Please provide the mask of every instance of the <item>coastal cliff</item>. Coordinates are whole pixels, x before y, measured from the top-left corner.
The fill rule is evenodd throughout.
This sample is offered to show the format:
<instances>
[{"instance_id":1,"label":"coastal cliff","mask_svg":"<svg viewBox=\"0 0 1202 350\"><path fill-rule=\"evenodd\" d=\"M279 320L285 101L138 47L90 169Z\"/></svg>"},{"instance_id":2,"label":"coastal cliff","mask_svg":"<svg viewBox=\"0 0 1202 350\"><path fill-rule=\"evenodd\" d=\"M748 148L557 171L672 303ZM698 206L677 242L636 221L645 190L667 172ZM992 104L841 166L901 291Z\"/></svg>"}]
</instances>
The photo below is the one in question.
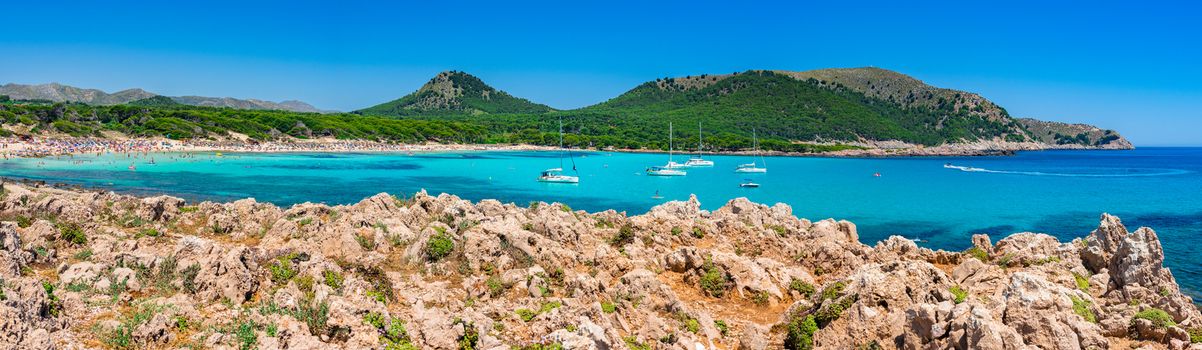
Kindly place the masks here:
<instances>
[{"instance_id":1,"label":"coastal cliff","mask_svg":"<svg viewBox=\"0 0 1202 350\"><path fill-rule=\"evenodd\" d=\"M352 205L299 204L287 209L246 199L228 203L188 203L172 196L142 197L6 184L0 204L0 348L177 348L602 349L812 349L1084 349L1093 348L1202 349L1202 315L1162 264L1164 257L1156 232L1146 227L1130 232L1117 217L1102 214L1097 230L1067 243L1039 233L1017 233L994 242L977 234L966 252L933 251L896 236L870 246L859 241L855 225L847 221L798 219L787 205L767 206L736 198L715 211L703 211L696 200L669 202L634 217L612 211L589 213L558 204L536 203L521 207L492 200L473 203L451 195L398 197L380 193Z\"/></svg>"}]
</instances>

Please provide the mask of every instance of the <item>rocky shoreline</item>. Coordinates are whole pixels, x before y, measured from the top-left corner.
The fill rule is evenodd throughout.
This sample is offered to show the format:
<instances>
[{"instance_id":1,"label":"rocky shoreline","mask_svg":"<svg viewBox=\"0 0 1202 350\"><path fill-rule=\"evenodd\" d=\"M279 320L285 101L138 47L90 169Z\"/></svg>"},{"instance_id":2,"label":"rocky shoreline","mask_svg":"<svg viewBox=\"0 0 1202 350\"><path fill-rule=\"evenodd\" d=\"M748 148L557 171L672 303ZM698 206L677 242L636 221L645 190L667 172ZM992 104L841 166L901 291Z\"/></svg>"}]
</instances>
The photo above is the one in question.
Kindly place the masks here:
<instances>
[{"instance_id":1,"label":"rocky shoreline","mask_svg":"<svg viewBox=\"0 0 1202 350\"><path fill-rule=\"evenodd\" d=\"M973 248L963 252L932 251L896 235L872 246L860 243L854 223L798 219L785 204L767 206L737 199L714 211L702 211L696 200L669 202L635 217L612 211L589 213L549 202L520 206L488 200L473 203L451 195L373 196L352 205L299 204L286 209L248 199L227 203L191 203L169 196L143 197L27 186L9 183L0 200L0 348L41 349L109 348L414 349L1069 349L1202 349L1202 315L1163 265L1163 251L1155 232L1147 227L1129 232L1116 217L1102 214L1098 229L1069 243L1037 233L1017 233L993 243L986 235L972 237Z\"/></svg>"}]
</instances>

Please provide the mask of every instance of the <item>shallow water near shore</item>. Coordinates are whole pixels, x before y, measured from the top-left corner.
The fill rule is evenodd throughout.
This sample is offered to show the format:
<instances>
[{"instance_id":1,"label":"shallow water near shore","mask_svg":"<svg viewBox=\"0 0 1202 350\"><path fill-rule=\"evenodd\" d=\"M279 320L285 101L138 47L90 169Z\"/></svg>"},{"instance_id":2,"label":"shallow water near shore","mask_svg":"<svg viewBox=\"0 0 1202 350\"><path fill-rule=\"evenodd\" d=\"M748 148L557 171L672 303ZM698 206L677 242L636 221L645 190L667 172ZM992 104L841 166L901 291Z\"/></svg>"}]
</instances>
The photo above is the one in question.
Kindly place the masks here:
<instances>
[{"instance_id":1,"label":"shallow water near shore","mask_svg":"<svg viewBox=\"0 0 1202 350\"><path fill-rule=\"evenodd\" d=\"M689 169L685 177L654 177L643 175L644 167L665 164L668 155L600 152L575 153L576 157L562 162L570 175L573 160L580 176L580 184L550 184L534 181L541 169L561 166L560 152L524 152L516 151L397 154L300 153L232 154L194 153L190 159L171 153L135 158L119 155L82 155L34 159L13 159L0 162L0 176L69 184L141 195L170 194L192 200L233 200L250 197L284 206L307 201L349 205L375 193L410 194L423 188L433 194L447 192L472 200L492 198L523 205L534 200L563 202L575 209L594 211L613 209L637 215L666 200L685 200L695 193L705 209L716 209L735 197L746 197L758 203L789 203L797 216L814 220L832 217L857 223L862 241L870 245L893 234L919 240L920 245L937 249L961 250L969 247L972 233L988 233L995 242L1010 233L1026 231L1050 233L1064 241L1090 233L1102 212L1118 215L1128 227L1150 226L1159 234L1166 252L1166 263L1187 292L1198 299L1202 283L1202 213L1202 148L1148 148L1126 151L1059 151L1025 152L1009 157L919 158L825 158L767 157L768 174L734 174L734 166L754 159L746 156L706 156L716 163L716 167ZM762 185L759 189L738 187L746 178ZM677 155L678 163L688 158Z\"/></svg>"}]
</instances>

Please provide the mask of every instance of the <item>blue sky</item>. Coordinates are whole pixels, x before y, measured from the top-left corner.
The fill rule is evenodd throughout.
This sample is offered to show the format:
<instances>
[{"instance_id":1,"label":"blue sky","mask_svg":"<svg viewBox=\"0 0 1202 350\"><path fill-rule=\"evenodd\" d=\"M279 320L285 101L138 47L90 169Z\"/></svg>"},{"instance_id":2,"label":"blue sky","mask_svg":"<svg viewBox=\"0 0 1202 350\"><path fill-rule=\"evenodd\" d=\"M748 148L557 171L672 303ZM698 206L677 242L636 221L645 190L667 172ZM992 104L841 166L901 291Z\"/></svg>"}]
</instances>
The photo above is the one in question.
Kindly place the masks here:
<instances>
[{"instance_id":1,"label":"blue sky","mask_svg":"<svg viewBox=\"0 0 1202 350\"><path fill-rule=\"evenodd\" d=\"M415 4L356 1L303 1L114 1L21 2L5 4L5 35L0 36L0 84L57 82L109 91L137 87L168 95L226 96L272 100L299 99L325 109L351 110L385 102L413 91L439 71L454 69L473 73L499 89L562 109L595 104L653 78L760 69L804 70L831 67L875 66L900 71L935 85L980 93L1019 116L1094 124L1119 130L1138 145L1202 145L1202 6L1186 2L1088 2L1012 1L999 5L970 2L849 2L845 3L660 1L598 2L555 1L522 3L431 1Z\"/></svg>"}]
</instances>

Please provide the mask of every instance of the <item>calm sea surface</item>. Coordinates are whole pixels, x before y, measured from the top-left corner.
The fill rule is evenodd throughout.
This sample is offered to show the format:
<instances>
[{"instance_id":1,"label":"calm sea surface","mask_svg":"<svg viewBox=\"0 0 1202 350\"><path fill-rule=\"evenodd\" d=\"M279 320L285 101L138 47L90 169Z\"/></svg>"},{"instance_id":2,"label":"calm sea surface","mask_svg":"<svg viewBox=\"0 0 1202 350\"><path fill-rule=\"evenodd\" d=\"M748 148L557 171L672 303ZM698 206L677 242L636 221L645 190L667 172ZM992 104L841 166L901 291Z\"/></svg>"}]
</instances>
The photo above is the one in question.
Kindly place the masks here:
<instances>
[{"instance_id":1,"label":"calm sea surface","mask_svg":"<svg viewBox=\"0 0 1202 350\"><path fill-rule=\"evenodd\" d=\"M735 165L753 160L743 156L710 156L716 167L689 169L686 177L652 177L643 175L644 167L665 164L668 155L586 152L563 162L570 174L573 159L581 179L577 185L539 183L534 180L540 170L561 165L560 152L471 152L408 154L227 154L221 158L208 153L182 159L176 154L154 154L155 164L119 155L0 160L0 176L80 185L132 194L171 194L191 200L228 200L249 197L284 205L309 201L336 204L352 203L379 192L407 194L424 188L432 193L449 192L471 200L491 198L523 204L536 200L564 202L574 208L595 211L614 209L636 215L665 200L684 200L695 193L706 209L714 209L739 196L763 203L787 202L798 216L814 220L831 217L856 222L863 242L870 244L894 234L920 240L925 247L959 250L969 247L972 233L989 233L995 241L1009 233L1027 231L1050 233L1064 240L1090 233L1103 211L1120 216L1128 227L1150 226L1160 234L1169 264L1179 281L1197 298L1202 290L1202 214L1202 148L1146 148L1129 151L1059 151L1025 152L1009 157L847 159L768 157L766 174L734 174ZM759 188L739 188L745 178L763 185ZM964 168L945 168L948 162ZM688 157L676 155L679 163ZM662 199L651 198L658 191Z\"/></svg>"}]
</instances>

